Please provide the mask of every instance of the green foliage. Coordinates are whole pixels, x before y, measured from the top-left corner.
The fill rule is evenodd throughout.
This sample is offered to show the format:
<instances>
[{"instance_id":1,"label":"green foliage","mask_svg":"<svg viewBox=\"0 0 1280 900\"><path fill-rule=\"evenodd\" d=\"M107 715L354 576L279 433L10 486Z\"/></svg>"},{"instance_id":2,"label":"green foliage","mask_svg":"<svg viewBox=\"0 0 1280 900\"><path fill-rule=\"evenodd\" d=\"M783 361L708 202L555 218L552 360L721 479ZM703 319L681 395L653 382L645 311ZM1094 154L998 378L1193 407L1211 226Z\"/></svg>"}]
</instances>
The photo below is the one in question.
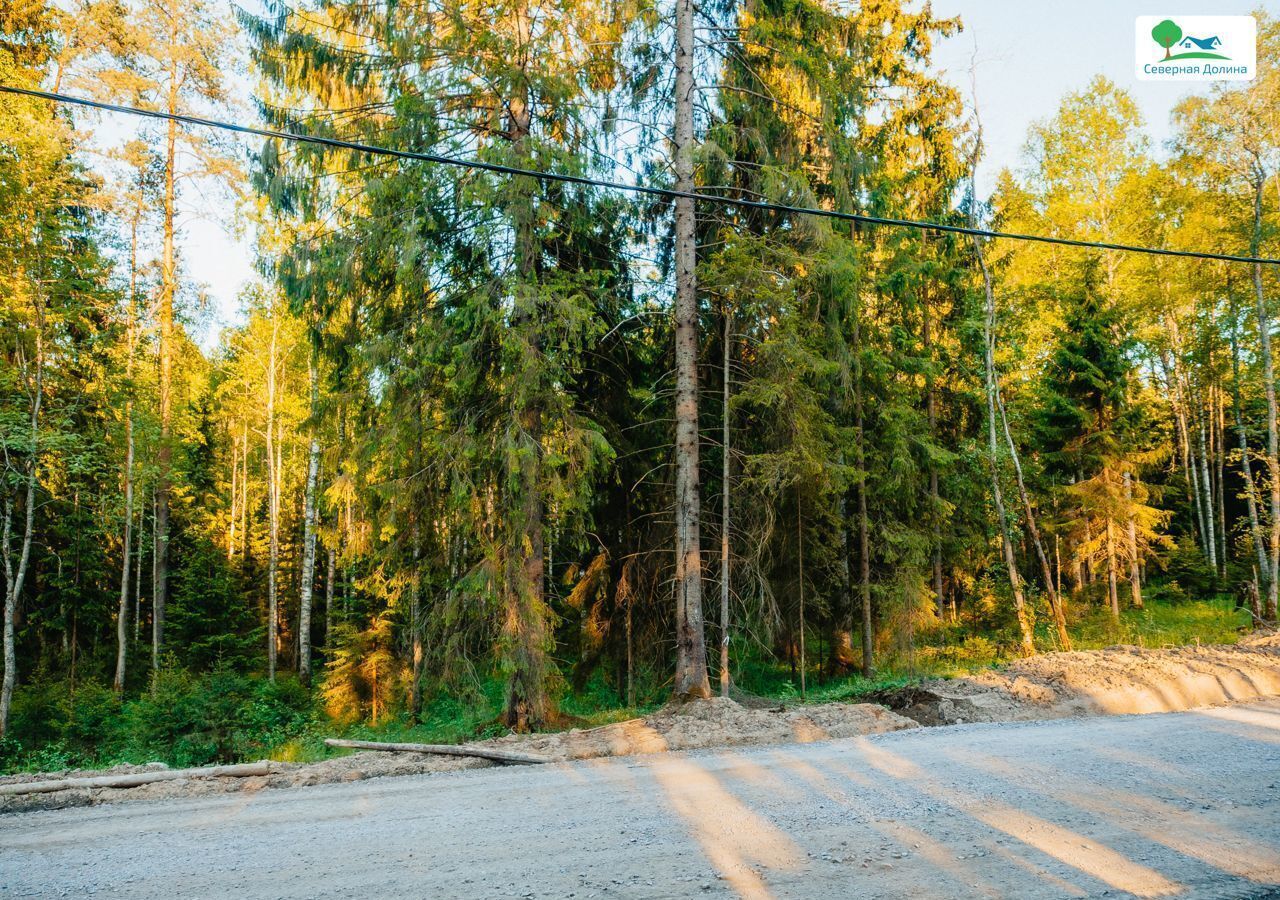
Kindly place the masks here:
<instances>
[{"instance_id":1,"label":"green foliage","mask_svg":"<svg viewBox=\"0 0 1280 900\"><path fill-rule=\"evenodd\" d=\"M204 676L180 669L164 669L155 676L147 691L123 700L108 687L90 682L71 686L68 682L50 680L20 689L15 699L12 727L5 745L3 765L6 770L39 770L159 761L175 766L196 766L261 758L313 720L313 701L294 679L271 682L237 673L220 665Z\"/></svg>"},{"instance_id":2,"label":"green foliage","mask_svg":"<svg viewBox=\"0 0 1280 900\"><path fill-rule=\"evenodd\" d=\"M1172 602L1159 600L1145 604L1144 608L1125 610L1118 627L1102 609L1092 610L1075 628L1076 639L1081 649L1094 649L1116 644L1125 644L1153 648L1180 646L1190 644L1234 644L1251 625L1248 613L1236 607L1232 599L1220 598L1194 601L1178 598Z\"/></svg>"},{"instance_id":3,"label":"green foliage","mask_svg":"<svg viewBox=\"0 0 1280 900\"><path fill-rule=\"evenodd\" d=\"M326 712L339 724L346 725L368 720L375 726L382 720L400 713L404 710L408 674L402 660L394 653L390 617L385 615L376 619L370 628L359 631L349 625L340 626L332 637L328 661L321 691Z\"/></svg>"},{"instance_id":4,"label":"green foliage","mask_svg":"<svg viewBox=\"0 0 1280 900\"><path fill-rule=\"evenodd\" d=\"M1166 19L1154 26L1151 32L1152 38L1167 51L1182 38L1183 34L1181 29L1174 21Z\"/></svg>"},{"instance_id":5,"label":"green foliage","mask_svg":"<svg viewBox=\"0 0 1280 900\"><path fill-rule=\"evenodd\" d=\"M183 561L172 578L172 602L167 614L176 654L192 671L206 671L221 665L243 670L255 666L262 645L264 629L258 624L252 610L242 601L247 585L237 577L223 550L215 546L207 535L189 531L180 534L174 542L174 554Z\"/></svg>"},{"instance_id":6,"label":"green foliage","mask_svg":"<svg viewBox=\"0 0 1280 900\"><path fill-rule=\"evenodd\" d=\"M1207 563L1203 553L1195 544L1190 535L1183 535L1163 560L1165 572L1169 579L1162 588L1171 598L1206 597L1217 593L1220 587L1219 580Z\"/></svg>"}]
</instances>

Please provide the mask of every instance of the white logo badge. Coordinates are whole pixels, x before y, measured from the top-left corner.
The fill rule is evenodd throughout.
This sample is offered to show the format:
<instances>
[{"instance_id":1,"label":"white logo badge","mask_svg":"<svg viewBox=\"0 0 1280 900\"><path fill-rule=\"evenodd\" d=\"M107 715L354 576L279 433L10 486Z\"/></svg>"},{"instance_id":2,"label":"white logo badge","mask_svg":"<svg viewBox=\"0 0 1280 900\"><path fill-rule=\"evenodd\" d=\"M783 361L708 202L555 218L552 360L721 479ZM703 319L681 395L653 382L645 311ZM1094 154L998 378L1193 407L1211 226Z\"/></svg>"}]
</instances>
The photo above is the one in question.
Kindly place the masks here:
<instances>
[{"instance_id":1,"label":"white logo badge","mask_svg":"<svg viewBox=\"0 0 1280 900\"><path fill-rule=\"evenodd\" d=\"M1250 81L1256 75L1256 23L1252 16L1138 16L1135 25L1135 65L1137 79L1147 81Z\"/></svg>"}]
</instances>

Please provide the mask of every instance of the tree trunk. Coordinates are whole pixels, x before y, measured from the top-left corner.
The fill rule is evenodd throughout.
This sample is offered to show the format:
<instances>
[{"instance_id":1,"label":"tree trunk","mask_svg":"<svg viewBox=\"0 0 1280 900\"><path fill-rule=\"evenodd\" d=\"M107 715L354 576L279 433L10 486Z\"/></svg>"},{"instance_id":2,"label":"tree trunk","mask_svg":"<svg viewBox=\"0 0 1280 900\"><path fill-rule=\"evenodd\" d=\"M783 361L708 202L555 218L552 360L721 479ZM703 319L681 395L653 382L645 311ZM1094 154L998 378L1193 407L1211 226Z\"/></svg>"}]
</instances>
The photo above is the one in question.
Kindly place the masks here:
<instances>
[{"instance_id":1,"label":"tree trunk","mask_svg":"<svg viewBox=\"0 0 1280 900\"><path fill-rule=\"evenodd\" d=\"M134 584L134 595L133 640L136 647L141 637L141 617L143 567L145 555L145 542L143 538L145 529L145 507L139 503L138 508L137 535L138 535Z\"/></svg>"},{"instance_id":2,"label":"tree trunk","mask_svg":"<svg viewBox=\"0 0 1280 900\"><path fill-rule=\"evenodd\" d=\"M1072 642L1067 628L1065 614L1054 580L1052 569L1043 545L1036 518L1025 483L1018 450L1012 436L998 377L993 365L993 377L996 402L1002 424L1005 440L1014 468L1017 486L1028 532L1041 568L1050 610L1053 617L1061 649L1068 652L1072 649Z\"/></svg>"},{"instance_id":3,"label":"tree trunk","mask_svg":"<svg viewBox=\"0 0 1280 900\"><path fill-rule=\"evenodd\" d=\"M1106 521L1106 541L1108 576L1108 595L1113 619L1118 623L1120 615L1118 596L1117 571L1117 564L1114 534L1114 522L1109 517Z\"/></svg>"},{"instance_id":4,"label":"tree trunk","mask_svg":"<svg viewBox=\"0 0 1280 900\"><path fill-rule=\"evenodd\" d=\"M304 540L300 590L299 623L299 653L298 670L300 679L305 685L311 680L311 622L315 572L316 550L317 500L316 496L320 461L319 426L319 398L317 350L312 346L309 369L310 407L310 437L308 457L308 467L304 495Z\"/></svg>"},{"instance_id":5,"label":"tree trunk","mask_svg":"<svg viewBox=\"0 0 1280 900\"><path fill-rule=\"evenodd\" d=\"M1203 409L1199 426L1200 468L1200 482L1203 493L1202 507L1205 513L1204 521L1205 546L1207 551L1209 564L1215 575L1218 575L1217 539L1215 533L1215 523L1214 506L1209 464L1209 452L1206 441L1206 425L1204 420L1207 414Z\"/></svg>"},{"instance_id":6,"label":"tree trunk","mask_svg":"<svg viewBox=\"0 0 1280 900\"><path fill-rule=\"evenodd\" d=\"M799 648L800 692L802 702L806 697L806 654L804 574L802 500L797 494L797 559L798 573L797 577L799 612Z\"/></svg>"},{"instance_id":7,"label":"tree trunk","mask_svg":"<svg viewBox=\"0 0 1280 900\"><path fill-rule=\"evenodd\" d=\"M137 294L137 266L138 218L136 214L132 219L130 249L130 281L128 299L126 339L126 393L124 407L126 442L126 454L123 474L124 484L124 525L121 578L117 617L117 656L113 686L116 692L123 691L126 673L128 634L129 591L134 495L134 436L132 411L133 369L135 346L135 305Z\"/></svg>"},{"instance_id":8,"label":"tree trunk","mask_svg":"<svg viewBox=\"0 0 1280 900\"><path fill-rule=\"evenodd\" d=\"M1062 590L1062 569L1061 546L1060 536L1054 533L1054 555L1055 577L1055 586L1061 602Z\"/></svg>"},{"instance_id":9,"label":"tree trunk","mask_svg":"<svg viewBox=\"0 0 1280 900\"><path fill-rule=\"evenodd\" d=\"M420 719L423 701L422 692L422 678L424 659L422 600L422 521L425 512L422 499L415 497L411 534L412 546L412 561L410 595L410 637L411 665L410 706L411 722L416 724ZM415 440L412 464L415 473L423 473L423 404L420 399L415 405Z\"/></svg>"},{"instance_id":10,"label":"tree trunk","mask_svg":"<svg viewBox=\"0 0 1280 900\"><path fill-rule=\"evenodd\" d=\"M1136 609L1143 609L1141 586L1139 553L1135 520L1131 510L1127 523L1127 529L1131 596L1132 606ZM1133 498L1132 475L1127 468L1123 474L1123 479L1126 500L1132 511Z\"/></svg>"},{"instance_id":11,"label":"tree trunk","mask_svg":"<svg viewBox=\"0 0 1280 900\"><path fill-rule=\"evenodd\" d=\"M35 367L31 384L29 428L30 451L25 468L25 499L23 532L16 566L12 556L12 534L13 500L7 493L4 500L4 520L0 528L0 551L3 555L5 582L3 621L3 678L0 684L0 739L6 735L16 680L16 664L15 623L18 600L21 594L29 561L34 532L34 516L40 457L39 432L43 393L44 341L43 337L44 315L41 301L37 299L35 313L35 350L33 362Z\"/></svg>"},{"instance_id":12,"label":"tree trunk","mask_svg":"<svg viewBox=\"0 0 1280 900\"><path fill-rule=\"evenodd\" d=\"M125 507L121 578L117 618L117 650L114 689L118 692L123 690L126 672L129 607L129 579L131 562L133 508L133 475L134 443L131 412L126 402Z\"/></svg>"},{"instance_id":13,"label":"tree trunk","mask_svg":"<svg viewBox=\"0 0 1280 900\"><path fill-rule=\"evenodd\" d=\"M852 646L854 595L852 567L853 552L853 532L849 524L848 497L843 493L837 498L836 520L839 528L837 543L839 549L837 567L839 575L839 598L832 603L828 664L832 671L849 672L861 664ZM845 464L842 455L839 463Z\"/></svg>"},{"instance_id":14,"label":"tree trunk","mask_svg":"<svg viewBox=\"0 0 1280 900\"><path fill-rule=\"evenodd\" d=\"M944 615L942 540L940 511L941 505L938 467L931 459L929 470L933 547L931 560L936 613L939 621L943 621ZM922 297L922 337L925 353L929 361L926 377L926 404L927 422L931 441L937 441L937 410L934 372L932 368L933 354L929 300L926 292Z\"/></svg>"},{"instance_id":15,"label":"tree trunk","mask_svg":"<svg viewBox=\"0 0 1280 900\"><path fill-rule=\"evenodd\" d=\"M1241 474L1245 489L1245 495L1251 535L1258 563L1258 570L1265 585L1269 570L1265 540L1260 523L1255 481L1253 476L1246 430L1244 424L1240 391L1240 369L1237 325L1233 312L1233 324L1231 338L1233 373L1233 405L1235 425L1240 452L1240 462Z\"/></svg>"},{"instance_id":16,"label":"tree trunk","mask_svg":"<svg viewBox=\"0 0 1280 900\"><path fill-rule=\"evenodd\" d=\"M242 476L241 483L240 522L240 552L242 563L249 553L249 534L248 511L250 504L249 454L249 423L247 414L242 424L241 452L242 456L241 465Z\"/></svg>"},{"instance_id":17,"label":"tree trunk","mask_svg":"<svg viewBox=\"0 0 1280 900\"><path fill-rule=\"evenodd\" d=\"M672 694L679 700L710 697L708 680L702 604L702 568L700 539L699 436L698 409L698 309L696 267L696 211L691 197L676 198L674 254L676 279L675 304L675 525L676 667ZM694 0L676 0L674 163L676 191L693 192L693 174L694 128Z\"/></svg>"},{"instance_id":18,"label":"tree trunk","mask_svg":"<svg viewBox=\"0 0 1280 900\"><path fill-rule=\"evenodd\" d=\"M995 336L995 296L991 278L979 240L975 234L973 243L981 271L986 298L986 313L984 319L985 344L984 361L988 414L988 449L993 501L1001 534L1002 549L1013 595L1015 611L1021 635L1022 650L1027 656L1035 653L1033 633L1028 616L1008 518L1000 485L997 430L998 404L994 356Z\"/></svg>"},{"instance_id":19,"label":"tree trunk","mask_svg":"<svg viewBox=\"0 0 1280 900\"><path fill-rule=\"evenodd\" d=\"M862 312L860 304L854 315L853 330L855 426L855 464L858 474L856 488L856 497L858 521L859 557L859 586L861 618L862 673L866 679L874 679L874 627L871 597L869 526L866 482L865 415L861 337L861 320Z\"/></svg>"},{"instance_id":20,"label":"tree trunk","mask_svg":"<svg viewBox=\"0 0 1280 900\"><path fill-rule=\"evenodd\" d=\"M626 643L626 701L628 708L635 708L633 649L632 614L632 596L629 592L626 600L625 621Z\"/></svg>"},{"instance_id":21,"label":"tree trunk","mask_svg":"<svg viewBox=\"0 0 1280 900\"><path fill-rule=\"evenodd\" d=\"M276 434L275 473L275 524L273 528L273 542L275 546L275 559L272 566L276 573L276 601L275 628L277 657L281 646L281 622L279 598L280 594L279 561L280 551L279 529L283 505L282 495L285 455L284 424L277 416Z\"/></svg>"},{"instance_id":22,"label":"tree trunk","mask_svg":"<svg viewBox=\"0 0 1280 900\"><path fill-rule=\"evenodd\" d=\"M542 485L543 424L539 290L537 283L539 252L536 233L534 183L524 177L513 182L509 212L513 219L515 263L517 272L512 321L525 369L514 399L515 440L523 445L521 453L508 453L514 518L504 566L506 605L504 632L512 653L504 719L509 726L521 732L539 728L549 720L551 712L545 689L548 639L545 603L545 548ZM530 97L527 76L510 102L510 137L517 159L525 162L531 125ZM524 53L530 43L532 24L528 7L522 5L514 12L514 25ZM523 56L518 65L521 71L530 63Z\"/></svg>"},{"instance_id":23,"label":"tree trunk","mask_svg":"<svg viewBox=\"0 0 1280 900\"><path fill-rule=\"evenodd\" d=\"M986 263L981 242L975 233L971 238L983 283L985 298L984 333L984 370L988 425L988 451L993 500L1000 530L1003 555L1007 567L1024 655L1035 654L1034 635L1028 615L1006 510L1000 485L997 430L998 398L994 355L996 314L996 302L992 278ZM982 126L974 98L976 133L970 162L969 225L976 228L978 224L976 171L982 150Z\"/></svg>"},{"instance_id":24,"label":"tree trunk","mask_svg":"<svg viewBox=\"0 0 1280 900\"><path fill-rule=\"evenodd\" d=\"M1082 569L1084 576L1084 584L1092 584L1096 579L1096 573L1093 559L1085 558L1082 553ZM1086 518L1085 523L1085 531L1086 535L1085 542L1085 546L1092 546L1093 542L1092 525L1090 521Z\"/></svg>"},{"instance_id":25,"label":"tree trunk","mask_svg":"<svg viewBox=\"0 0 1280 900\"><path fill-rule=\"evenodd\" d=\"M731 381L732 311L727 309L724 318L722 444L721 590L720 602L721 634L720 661L720 692L722 697L728 698L730 691L729 649L730 645L729 619L730 579L731 575L730 538L731 512L731 454L730 397Z\"/></svg>"},{"instance_id":26,"label":"tree trunk","mask_svg":"<svg viewBox=\"0 0 1280 900\"><path fill-rule=\"evenodd\" d=\"M330 657L332 650L333 604L335 593L336 554L333 548L327 548L327 565L325 587L325 607L324 640L323 646L326 662Z\"/></svg>"},{"instance_id":27,"label":"tree trunk","mask_svg":"<svg viewBox=\"0 0 1280 900\"><path fill-rule=\"evenodd\" d=\"M1192 411L1189 407L1191 394L1186 393L1188 408L1184 413L1186 430L1187 458L1189 467L1188 476L1188 486L1193 498L1194 527L1193 536L1199 543L1206 562L1209 557L1209 551L1205 538L1207 533L1205 523L1205 512L1203 502L1203 494L1200 487L1200 467L1197 459L1193 437Z\"/></svg>"},{"instance_id":28,"label":"tree trunk","mask_svg":"<svg viewBox=\"0 0 1280 900\"><path fill-rule=\"evenodd\" d=\"M1224 482L1226 447L1225 402L1221 385L1217 384L1213 392L1215 413L1212 425L1215 465L1215 498L1218 515L1216 530L1219 538L1218 556L1220 576L1225 577L1229 560L1228 535L1227 529Z\"/></svg>"},{"instance_id":29,"label":"tree trunk","mask_svg":"<svg viewBox=\"0 0 1280 900\"><path fill-rule=\"evenodd\" d=\"M1162 357L1177 429L1179 448L1183 470L1187 481L1188 501L1191 508L1193 539L1203 544L1203 519L1197 473L1191 448L1190 428L1188 422L1188 402L1183 389L1183 380L1179 363L1181 355L1180 340L1176 321L1171 314L1166 314L1164 320L1172 351Z\"/></svg>"},{"instance_id":30,"label":"tree trunk","mask_svg":"<svg viewBox=\"0 0 1280 900\"><path fill-rule=\"evenodd\" d=\"M239 497L238 477L239 473L239 460L240 456L238 435L232 434L230 491L230 503L227 532L227 546L226 551L228 562L233 561L236 538L236 528L238 520L238 512L237 505Z\"/></svg>"},{"instance_id":31,"label":"tree trunk","mask_svg":"<svg viewBox=\"0 0 1280 900\"><path fill-rule=\"evenodd\" d=\"M1254 263L1252 273L1267 409L1267 462L1269 474L1270 500L1269 572L1264 615L1268 621L1277 621L1277 590L1280 585L1280 457L1280 435L1278 431L1276 390L1269 315L1264 295L1261 263ZM1255 182L1254 225L1251 247L1251 254L1257 257L1261 247L1264 181L1259 177Z\"/></svg>"},{"instance_id":32,"label":"tree trunk","mask_svg":"<svg viewBox=\"0 0 1280 900\"><path fill-rule=\"evenodd\" d=\"M421 547L420 526L415 521L413 531L413 567L411 575L412 581L410 588L411 671L410 696L410 721L415 724L419 722L421 714L423 701L421 685L424 659L423 628L421 604Z\"/></svg>"},{"instance_id":33,"label":"tree trunk","mask_svg":"<svg viewBox=\"0 0 1280 900\"><path fill-rule=\"evenodd\" d=\"M1085 565L1083 558L1077 547L1073 546L1069 550L1071 561L1071 576L1074 587L1073 591L1078 594L1084 589L1087 583ZM1073 475L1069 477L1069 484L1073 485L1079 482L1077 476ZM1079 542L1073 541L1073 545ZM1086 531L1088 526L1086 521Z\"/></svg>"},{"instance_id":34,"label":"tree trunk","mask_svg":"<svg viewBox=\"0 0 1280 900\"><path fill-rule=\"evenodd\" d=\"M170 524L170 489L172 450L173 360L175 348L175 304L177 285L175 249L175 199L177 123L171 119L167 123L163 211L163 245L159 315L159 400L160 440L158 445L155 523L155 550L152 621L152 663L154 670L159 668L164 639L165 617L168 595ZM177 70L178 15L176 9L171 11L167 108L170 114L178 114L179 76Z\"/></svg>"},{"instance_id":35,"label":"tree trunk","mask_svg":"<svg viewBox=\"0 0 1280 900\"><path fill-rule=\"evenodd\" d=\"M266 423L265 438L268 490L269 536L267 645L268 679L274 682L277 668L278 614L279 493L277 457L281 454L275 439L275 412L277 379L276 375L277 363L279 322L273 311L272 328L267 373Z\"/></svg>"},{"instance_id":36,"label":"tree trunk","mask_svg":"<svg viewBox=\"0 0 1280 900\"><path fill-rule=\"evenodd\" d=\"M529 764L542 764L552 762L548 758L514 752L489 746L475 745L458 745L454 744L438 745L411 743L394 743L330 738L325 740L325 744L331 747L390 752L401 752L444 755L462 757L478 757L500 763Z\"/></svg>"}]
</instances>

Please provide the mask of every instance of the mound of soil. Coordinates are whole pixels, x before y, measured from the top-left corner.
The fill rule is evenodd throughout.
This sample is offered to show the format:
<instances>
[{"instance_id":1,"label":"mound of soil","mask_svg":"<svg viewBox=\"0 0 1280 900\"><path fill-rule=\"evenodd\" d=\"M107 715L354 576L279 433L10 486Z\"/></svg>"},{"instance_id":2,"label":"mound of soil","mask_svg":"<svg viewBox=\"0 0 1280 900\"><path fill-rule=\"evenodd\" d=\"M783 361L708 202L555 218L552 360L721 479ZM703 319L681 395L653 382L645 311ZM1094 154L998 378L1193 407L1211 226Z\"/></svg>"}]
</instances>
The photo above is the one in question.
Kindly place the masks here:
<instances>
[{"instance_id":1,"label":"mound of soil","mask_svg":"<svg viewBox=\"0 0 1280 900\"><path fill-rule=\"evenodd\" d=\"M892 731L917 726L915 722L878 705L837 703L794 708L750 709L730 699L715 698L666 707L650 716L591 729L539 735L512 735L486 742L546 757L557 761L723 747L819 741Z\"/></svg>"},{"instance_id":2,"label":"mound of soil","mask_svg":"<svg viewBox=\"0 0 1280 900\"><path fill-rule=\"evenodd\" d=\"M1280 695L1280 633L1251 638L1233 646L1193 646L1156 650L1121 645L1098 651L1046 654L1017 661L1003 668L958 679L937 679L868 697L924 725L1031 720L1094 715L1168 712Z\"/></svg>"}]
</instances>

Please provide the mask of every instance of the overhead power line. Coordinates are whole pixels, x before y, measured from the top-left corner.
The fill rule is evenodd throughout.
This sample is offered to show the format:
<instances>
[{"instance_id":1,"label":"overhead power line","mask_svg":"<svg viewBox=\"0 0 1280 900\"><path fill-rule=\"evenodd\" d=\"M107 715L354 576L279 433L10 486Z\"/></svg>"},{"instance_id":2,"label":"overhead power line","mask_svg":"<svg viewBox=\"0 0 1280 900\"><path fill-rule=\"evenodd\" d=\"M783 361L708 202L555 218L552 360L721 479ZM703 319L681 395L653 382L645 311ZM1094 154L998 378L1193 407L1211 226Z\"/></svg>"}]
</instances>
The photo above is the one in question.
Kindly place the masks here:
<instances>
[{"instance_id":1,"label":"overhead power line","mask_svg":"<svg viewBox=\"0 0 1280 900\"><path fill-rule=\"evenodd\" d=\"M1002 239L1161 256L1280 266L1280 259L1200 251L1181 250L999 231L927 221L883 217L729 197L725 196L618 182L568 174L540 171L475 160L469 160L429 153L394 149L334 138L296 133L104 102L58 93L0 85L1 92L102 110L274 139L312 144L331 148L412 160L513 176L524 176L546 181L582 185L670 199L682 198L729 207L813 216L870 225Z\"/></svg>"}]
</instances>

